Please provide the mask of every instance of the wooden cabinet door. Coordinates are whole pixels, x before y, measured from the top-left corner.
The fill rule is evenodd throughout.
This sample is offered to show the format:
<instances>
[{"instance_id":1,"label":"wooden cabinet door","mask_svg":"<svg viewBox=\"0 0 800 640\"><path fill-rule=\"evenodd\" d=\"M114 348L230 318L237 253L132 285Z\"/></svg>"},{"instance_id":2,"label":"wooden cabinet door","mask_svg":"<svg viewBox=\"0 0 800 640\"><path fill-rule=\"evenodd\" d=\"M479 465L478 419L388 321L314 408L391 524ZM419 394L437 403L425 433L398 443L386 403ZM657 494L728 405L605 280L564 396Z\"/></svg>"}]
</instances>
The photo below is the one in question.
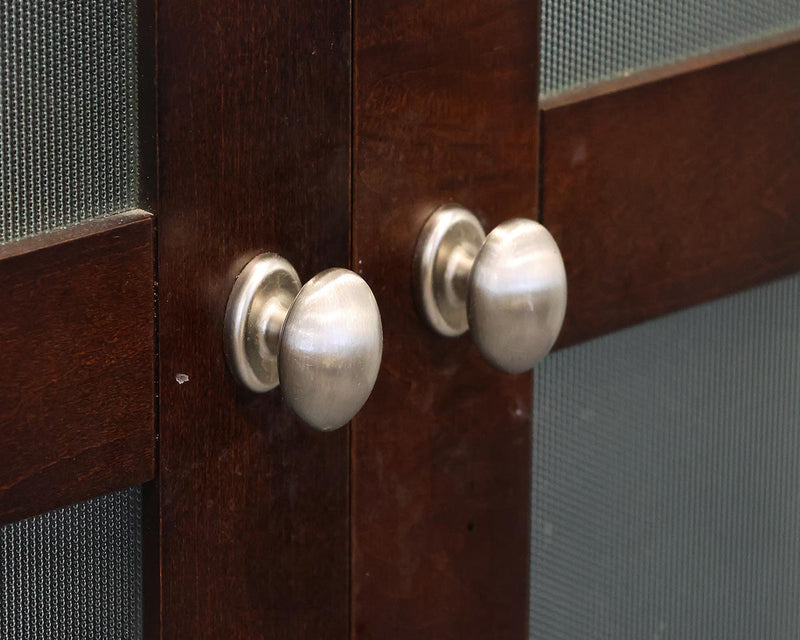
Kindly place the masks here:
<instances>
[{"instance_id":1,"label":"wooden cabinet door","mask_svg":"<svg viewBox=\"0 0 800 640\"><path fill-rule=\"evenodd\" d=\"M356 638L457 637L521 638L527 636L529 579L542 606L570 615L563 602L592 594L602 610L603 590L625 566L609 566L605 579L586 584L582 567L560 565L566 573L537 577L572 589L547 591L528 570L531 516L531 451L552 451L530 440L538 409L531 401L531 376L506 376L490 368L467 337L447 340L430 332L415 307L411 269L415 244L426 218L441 204L458 203L476 211L486 229L515 216L538 218L557 237L567 266L569 297L566 321L558 349L796 272L800 267L800 182L798 168L798 33L787 29L729 47L715 44L713 53L684 52L676 61L659 59L633 74L623 67L617 77L549 93L539 105L535 63L539 54L537 8L516 3L367 3L354 9L353 265L373 286L386 318L384 364L373 397L351 425L351 636ZM572 530L561 544L563 557L588 555L604 541ZM636 637L633 614L609 607L603 615L620 620L607 637ZM614 509L635 508L636 487L620 506L620 495L586 486L587 500L614 499ZM581 450L577 463L608 465L608 473L594 478L613 484L615 469L601 453ZM698 543L675 552L676 576L701 552ZM618 473L649 459L643 454L621 448ZM565 68L576 62L569 55L593 55L580 41L562 49ZM735 526L756 528L760 510L742 508ZM553 477L536 476L545 484L570 476L570 470L548 460ZM729 440L708 455L725 473ZM720 497L699 483L686 492L701 501ZM747 457L740 462L754 470L750 482L764 482L764 469ZM716 387L703 411L724 412ZM664 461L665 481L652 490L670 489L666 479L681 459ZM647 535L648 522L624 531L633 539ZM579 493L564 509L589 510ZM654 388L653 413L665 396L662 388ZM763 614L751 607L743 612L749 624ZM558 535L534 519L539 536ZM676 412L689 395L670 398ZM717 602L719 616L731 603ZM657 25L646 37L661 38ZM556 2L547 9L570 11ZM559 389L546 374L542 383ZM723 561L739 568L734 555ZM534 630L548 638L546 625ZM687 604L687 618L698 614Z\"/></svg>"},{"instance_id":2,"label":"wooden cabinet door","mask_svg":"<svg viewBox=\"0 0 800 640\"><path fill-rule=\"evenodd\" d=\"M223 350L223 325L226 303L237 274L257 253L276 251L292 263L304 282L323 269L349 265L350 207L350 6L348 1L300 2L159 2L155 44L157 48L159 372L159 471L161 586L161 632L164 638L344 638L348 627L348 458L348 429L323 434L306 427L286 406L279 391L256 395L239 388L229 372Z\"/></svg>"},{"instance_id":3,"label":"wooden cabinet door","mask_svg":"<svg viewBox=\"0 0 800 640\"><path fill-rule=\"evenodd\" d=\"M0 395L0 638L53 638L141 637L143 601L142 485L155 478L155 408L154 223L146 176L150 131L138 114L147 110L148 92L139 90L136 1L51 3L34 0L24 3L0 1Z\"/></svg>"}]
</instances>

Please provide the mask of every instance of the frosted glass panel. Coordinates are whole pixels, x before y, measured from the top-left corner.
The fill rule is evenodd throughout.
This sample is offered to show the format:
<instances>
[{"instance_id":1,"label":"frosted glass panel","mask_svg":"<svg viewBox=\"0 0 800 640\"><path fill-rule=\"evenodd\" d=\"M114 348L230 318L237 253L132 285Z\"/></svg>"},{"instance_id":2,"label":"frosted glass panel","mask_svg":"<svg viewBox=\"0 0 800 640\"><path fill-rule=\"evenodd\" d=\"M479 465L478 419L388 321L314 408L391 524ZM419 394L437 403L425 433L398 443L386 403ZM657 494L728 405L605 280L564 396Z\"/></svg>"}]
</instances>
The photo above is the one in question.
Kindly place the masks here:
<instances>
[{"instance_id":1,"label":"frosted glass panel","mask_svg":"<svg viewBox=\"0 0 800 640\"><path fill-rule=\"evenodd\" d=\"M137 196L138 170L137 94L137 7L135 0L0 0L0 243L135 207Z\"/></svg>"},{"instance_id":2,"label":"frosted glass panel","mask_svg":"<svg viewBox=\"0 0 800 640\"><path fill-rule=\"evenodd\" d=\"M614 639L785 640L800 638L800 276L796 276L554 353L535 371L530 638L553 640Z\"/></svg>"},{"instance_id":3,"label":"frosted glass panel","mask_svg":"<svg viewBox=\"0 0 800 640\"><path fill-rule=\"evenodd\" d=\"M140 487L134 487L0 527L0 638L7 640L135 640L142 637L142 507Z\"/></svg>"},{"instance_id":4,"label":"frosted glass panel","mask_svg":"<svg viewBox=\"0 0 800 640\"><path fill-rule=\"evenodd\" d=\"M800 2L796 0L627 0L542 0L540 76L541 94L546 95L646 68L665 64L705 52L763 37L800 26Z\"/></svg>"}]
</instances>

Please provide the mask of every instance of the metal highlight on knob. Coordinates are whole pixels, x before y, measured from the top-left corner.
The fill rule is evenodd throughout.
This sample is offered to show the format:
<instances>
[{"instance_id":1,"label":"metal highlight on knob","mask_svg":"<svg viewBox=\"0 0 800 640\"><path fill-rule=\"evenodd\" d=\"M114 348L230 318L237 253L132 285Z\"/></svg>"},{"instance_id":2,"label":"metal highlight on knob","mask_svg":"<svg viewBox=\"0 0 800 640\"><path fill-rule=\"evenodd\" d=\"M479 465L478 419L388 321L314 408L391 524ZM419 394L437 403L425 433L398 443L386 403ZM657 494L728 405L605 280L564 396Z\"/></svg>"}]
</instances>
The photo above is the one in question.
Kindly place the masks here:
<instances>
[{"instance_id":1,"label":"metal highlight on knob","mask_svg":"<svg viewBox=\"0 0 800 640\"><path fill-rule=\"evenodd\" d=\"M264 253L251 260L238 276L228 301L225 319L225 351L229 366L238 382L253 392L266 392L280 385L287 402L304 421L321 431L333 430L346 424L362 408L374 386L382 357L382 325L376 301L367 283L353 272L340 268L323 271L301 287L298 275L289 262L274 253Z\"/></svg>"},{"instance_id":2,"label":"metal highlight on knob","mask_svg":"<svg viewBox=\"0 0 800 640\"><path fill-rule=\"evenodd\" d=\"M526 219L513 219L500 224L486 236L477 218L467 209L455 204L439 207L427 221L418 239L414 268L415 289L420 309L432 328L443 336L458 336L470 329L480 352L497 368L512 373L519 373L530 369L549 353L560 331L566 311L567 287L564 263L557 245L548 231L537 222Z\"/></svg>"}]
</instances>

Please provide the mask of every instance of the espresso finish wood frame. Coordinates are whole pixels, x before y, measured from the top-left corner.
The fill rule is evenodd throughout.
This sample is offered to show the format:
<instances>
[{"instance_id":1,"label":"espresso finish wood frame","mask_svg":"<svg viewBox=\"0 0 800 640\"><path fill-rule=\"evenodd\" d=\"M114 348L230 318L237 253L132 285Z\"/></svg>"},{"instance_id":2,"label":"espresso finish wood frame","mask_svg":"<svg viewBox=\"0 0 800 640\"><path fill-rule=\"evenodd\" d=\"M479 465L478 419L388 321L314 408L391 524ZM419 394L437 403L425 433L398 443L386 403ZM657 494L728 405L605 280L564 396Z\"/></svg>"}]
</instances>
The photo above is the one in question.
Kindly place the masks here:
<instances>
[{"instance_id":1,"label":"espresso finish wood frame","mask_svg":"<svg viewBox=\"0 0 800 640\"><path fill-rule=\"evenodd\" d=\"M154 472L153 390L154 353L152 216L144 211L132 211L19 240L0 247L0 338L3 374L0 383L0 525L150 480Z\"/></svg>"},{"instance_id":2,"label":"espresso finish wood frame","mask_svg":"<svg viewBox=\"0 0 800 640\"><path fill-rule=\"evenodd\" d=\"M442 203L458 202L476 212L487 230L511 217L539 217L558 240L569 270L569 303L561 347L800 270L800 33L788 34L571 92L538 104L538 2L511 0L372 0L351 4L349 0L141 0L138 5L140 56L140 205L156 210L127 212L0 246L0 338L5 376L0 382L0 524L145 482L144 561L145 634L154 638L296 639L527 638L532 400L530 375L509 376L491 369L467 336L448 340L432 333L414 308L411 267L416 239L427 217ZM236 276L252 256L277 251L296 267L303 281L328 267L351 266L372 286L383 316L384 361L373 395L349 427L333 433L315 432L290 413L278 390L258 396L239 389L225 364L222 329L226 303Z\"/></svg>"},{"instance_id":3,"label":"espresso finish wood frame","mask_svg":"<svg viewBox=\"0 0 800 640\"><path fill-rule=\"evenodd\" d=\"M160 5L158 23L160 454L159 464L160 608L156 622L162 637L301 638L527 638L530 503L531 377L501 375L485 363L468 337L445 339L430 331L414 308L410 275L415 241L427 217L440 203L457 202L475 211L487 229L514 216L538 216L538 8L534 2L375 1L355 5L351 81L350 8L346 2L195 3L178 0ZM604 95L545 106L541 130L550 140L542 150L543 220L561 242L571 274L569 316L585 333L567 326L565 344L699 300L692 292L717 295L741 273L718 269L692 286L692 270L678 268L673 297L659 307L639 288L621 282L634 259L639 284L660 271L654 255L692 256L673 206L699 193L702 201L688 206L696 217L709 199L700 171L720 180L726 174L702 157L706 133L716 162L735 169L747 166L739 147L727 139L733 129L754 145L757 104L723 114L718 93L761 89L758 60L778 49L653 80ZM323 268L349 265L371 284L384 322L384 361L374 393L348 430L319 435L300 423L286 408L278 391L256 397L237 388L225 365L221 336L225 304L236 275L251 257L264 250L277 251L294 263L304 281ZM594 253L575 239L585 218L577 204L603 196L604 176L562 185L581 158L568 143L577 127L604 141L622 127L614 101L631 94L627 122L642 141L645 130L681 125L647 137L659 162L629 165L635 135L619 136L627 147L596 170L618 166L653 184L682 148L698 174L651 211L656 229L630 212L648 201L619 177L616 192L637 197L611 218L624 255ZM726 231L724 242L697 244L705 263L743 252L752 268L756 248L773 257L771 234L744 244ZM622 310L610 321L583 306L592 264L605 263L611 284L593 297ZM730 219L734 230L761 230L758 205L752 229L743 213ZM760 279L792 267L767 257ZM600 214L592 212L587 229L603 243ZM769 112L780 120L795 103L791 100ZM753 203L760 178L741 186ZM780 178L780 200L790 194L785 169ZM756 65L748 71L725 71L728 64ZM791 242L794 226L784 219L784 240ZM602 100L610 100L601 117L590 114ZM768 129L767 146L777 141L777 124ZM783 166L762 149L754 157ZM697 83L711 83L706 97Z\"/></svg>"},{"instance_id":4,"label":"espresso finish wood frame","mask_svg":"<svg viewBox=\"0 0 800 640\"><path fill-rule=\"evenodd\" d=\"M350 8L348 0L209 1L169 0L159 3L157 24L158 78L158 250L159 254L161 633L163 638L344 638L348 627L348 430L319 434L300 422L282 402L280 390L256 396L238 388L224 361L223 322L227 298L240 269L260 251L277 251L293 264L304 281L325 268L349 265L350 193Z\"/></svg>"},{"instance_id":5,"label":"espresso finish wood frame","mask_svg":"<svg viewBox=\"0 0 800 640\"><path fill-rule=\"evenodd\" d=\"M352 511L352 637L357 639L454 638L526 638L527 622L530 466L531 375L509 376L496 372L481 358L468 336L450 340L434 334L415 311L411 287L411 266L416 239L427 217L442 203L457 202L476 212L487 230L509 217L537 217L537 114L538 6L537 2L428 0L406 3L378 0L356 5L355 26L353 266L373 288L383 315L385 343L382 368L373 395L352 423L351 507Z\"/></svg>"},{"instance_id":6,"label":"espresso finish wood frame","mask_svg":"<svg viewBox=\"0 0 800 640\"><path fill-rule=\"evenodd\" d=\"M542 116L542 220L558 241L567 266L569 297L567 316L559 345L564 346L776 278L800 270L800 31L759 43L751 44L603 84L557 98L544 105Z\"/></svg>"}]
</instances>

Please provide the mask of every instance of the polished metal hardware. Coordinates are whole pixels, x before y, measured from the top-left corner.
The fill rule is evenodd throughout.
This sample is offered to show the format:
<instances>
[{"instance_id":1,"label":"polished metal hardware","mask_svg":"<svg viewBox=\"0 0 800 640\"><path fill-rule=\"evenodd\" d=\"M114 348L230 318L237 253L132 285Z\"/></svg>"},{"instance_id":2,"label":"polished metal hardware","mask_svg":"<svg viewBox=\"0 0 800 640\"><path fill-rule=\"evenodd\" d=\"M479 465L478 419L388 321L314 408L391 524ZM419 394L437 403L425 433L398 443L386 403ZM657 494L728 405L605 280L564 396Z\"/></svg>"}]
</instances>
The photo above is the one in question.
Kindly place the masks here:
<instances>
[{"instance_id":1,"label":"polished metal hardware","mask_svg":"<svg viewBox=\"0 0 800 640\"><path fill-rule=\"evenodd\" d=\"M513 373L529 370L550 351L560 331L566 311L567 290L564 263L557 245L548 231L537 222L527 219L513 219L500 224L487 236L475 215L461 206L453 204L438 208L427 221L418 240L414 262L414 284L419 308L432 328L443 336L458 336L470 329L474 340L484 357L499 369Z\"/></svg>"},{"instance_id":2,"label":"polished metal hardware","mask_svg":"<svg viewBox=\"0 0 800 640\"><path fill-rule=\"evenodd\" d=\"M266 392L280 385L286 401L303 420L317 429L325 431L342 427L357 413L369 397L377 377L382 355L382 324L376 301L367 283L352 271L339 268L323 271L302 287L297 273L288 261L273 253L264 253L251 260L239 275L228 300L225 319L225 350L229 367L240 384L257 393Z\"/></svg>"}]
</instances>

